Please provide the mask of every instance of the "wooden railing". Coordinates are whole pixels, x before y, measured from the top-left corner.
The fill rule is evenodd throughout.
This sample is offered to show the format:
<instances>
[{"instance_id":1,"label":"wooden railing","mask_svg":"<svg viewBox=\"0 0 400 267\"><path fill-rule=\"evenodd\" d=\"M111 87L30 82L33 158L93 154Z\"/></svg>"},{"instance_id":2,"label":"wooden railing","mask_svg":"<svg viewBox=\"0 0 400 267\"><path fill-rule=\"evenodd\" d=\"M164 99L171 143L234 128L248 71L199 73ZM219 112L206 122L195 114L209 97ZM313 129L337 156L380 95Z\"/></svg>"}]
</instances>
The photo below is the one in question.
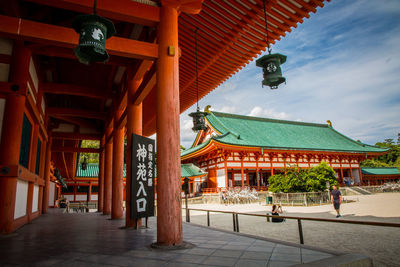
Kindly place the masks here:
<instances>
[{"instance_id":1,"label":"wooden railing","mask_svg":"<svg viewBox=\"0 0 400 267\"><path fill-rule=\"evenodd\" d=\"M270 218L277 218L284 219L297 220L298 224L299 238L300 244L304 244L304 238L302 226L302 220L337 223L365 225L377 226L392 227L396 227L400 228L400 223L391 223L379 222L365 221L345 220L317 218L302 217L288 216L278 216L266 214L267 215L260 214L244 213L228 211L211 210L201 209L196 209L188 208L186 212L186 222L190 222L190 211L202 211L206 212L207 216L207 226L210 227L210 212L219 213L232 214L233 230L235 232L239 232L239 215L246 216L252 216Z\"/></svg>"}]
</instances>

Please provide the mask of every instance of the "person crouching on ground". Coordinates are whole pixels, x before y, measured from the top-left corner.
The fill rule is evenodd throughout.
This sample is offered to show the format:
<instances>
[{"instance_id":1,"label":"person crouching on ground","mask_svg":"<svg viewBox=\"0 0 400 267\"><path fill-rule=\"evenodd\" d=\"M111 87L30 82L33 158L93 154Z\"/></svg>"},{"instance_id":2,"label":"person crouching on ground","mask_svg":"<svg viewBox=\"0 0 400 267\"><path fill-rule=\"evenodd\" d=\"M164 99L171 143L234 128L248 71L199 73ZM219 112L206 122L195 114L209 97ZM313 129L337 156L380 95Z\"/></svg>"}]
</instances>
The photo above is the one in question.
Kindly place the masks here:
<instances>
[{"instance_id":1,"label":"person crouching on ground","mask_svg":"<svg viewBox=\"0 0 400 267\"><path fill-rule=\"evenodd\" d=\"M332 202L337 213L336 218L337 218L341 217L340 212L340 206L342 199L341 192L338 190L336 185L333 185L333 190L331 192L331 204Z\"/></svg>"},{"instance_id":2,"label":"person crouching on ground","mask_svg":"<svg viewBox=\"0 0 400 267\"><path fill-rule=\"evenodd\" d=\"M273 205L272 208L272 212L271 214L275 216L279 216L283 211L282 212L282 207L279 205ZM285 220L282 218L274 218L273 216L272 221L273 222L282 222Z\"/></svg>"}]
</instances>

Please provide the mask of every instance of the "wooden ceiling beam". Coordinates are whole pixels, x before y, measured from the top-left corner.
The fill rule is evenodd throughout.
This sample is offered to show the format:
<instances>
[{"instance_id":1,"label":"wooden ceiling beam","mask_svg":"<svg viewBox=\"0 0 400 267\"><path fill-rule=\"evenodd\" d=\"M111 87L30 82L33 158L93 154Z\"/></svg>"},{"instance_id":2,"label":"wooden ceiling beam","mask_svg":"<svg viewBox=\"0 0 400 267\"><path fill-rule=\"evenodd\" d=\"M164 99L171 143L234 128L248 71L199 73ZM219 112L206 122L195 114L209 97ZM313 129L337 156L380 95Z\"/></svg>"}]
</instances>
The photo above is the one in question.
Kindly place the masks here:
<instances>
[{"instance_id":1,"label":"wooden ceiling beam","mask_svg":"<svg viewBox=\"0 0 400 267\"><path fill-rule=\"evenodd\" d=\"M83 119L77 118L66 117L58 115L50 115L50 117L64 121L78 126L96 130L97 131L99 127L99 126L94 123L88 121Z\"/></svg>"},{"instance_id":2,"label":"wooden ceiling beam","mask_svg":"<svg viewBox=\"0 0 400 267\"><path fill-rule=\"evenodd\" d=\"M131 23L154 27L160 22L160 11L159 7L140 3L135 1L127 0L103 0L97 2L97 14L108 18ZM26 0L26 1L58 8L62 9L71 10L79 13L90 14L93 12L93 0Z\"/></svg>"},{"instance_id":3,"label":"wooden ceiling beam","mask_svg":"<svg viewBox=\"0 0 400 267\"><path fill-rule=\"evenodd\" d=\"M52 138L55 139L77 140L101 140L102 136L102 134L86 134L78 133L60 132L54 132L53 130L52 134Z\"/></svg>"},{"instance_id":4,"label":"wooden ceiling beam","mask_svg":"<svg viewBox=\"0 0 400 267\"><path fill-rule=\"evenodd\" d=\"M84 110L68 108L60 108L50 107L46 109L50 117L56 116L73 117L89 118L101 120L105 120L107 115L109 115L105 112L100 112L96 111Z\"/></svg>"},{"instance_id":5,"label":"wooden ceiling beam","mask_svg":"<svg viewBox=\"0 0 400 267\"><path fill-rule=\"evenodd\" d=\"M70 147L58 146L52 146L51 148L52 152L66 152L75 153L73 152L80 153L100 153L101 151L101 149L91 148Z\"/></svg>"},{"instance_id":6,"label":"wooden ceiling beam","mask_svg":"<svg viewBox=\"0 0 400 267\"><path fill-rule=\"evenodd\" d=\"M0 15L0 35L16 39L20 39L50 45L54 45L67 48L74 48L78 43L79 35L71 28L62 27L48 24L31 21L23 19ZM158 56L158 45L153 43L144 42L125 38L115 37L111 37L106 43L106 48L109 54L123 57L155 60Z\"/></svg>"},{"instance_id":7,"label":"wooden ceiling beam","mask_svg":"<svg viewBox=\"0 0 400 267\"><path fill-rule=\"evenodd\" d=\"M97 89L97 88L83 86L74 84L52 83L42 83L41 85L41 89L42 89L44 93L55 94L73 95L94 98L112 98L112 95L104 91L104 88Z\"/></svg>"}]
</instances>

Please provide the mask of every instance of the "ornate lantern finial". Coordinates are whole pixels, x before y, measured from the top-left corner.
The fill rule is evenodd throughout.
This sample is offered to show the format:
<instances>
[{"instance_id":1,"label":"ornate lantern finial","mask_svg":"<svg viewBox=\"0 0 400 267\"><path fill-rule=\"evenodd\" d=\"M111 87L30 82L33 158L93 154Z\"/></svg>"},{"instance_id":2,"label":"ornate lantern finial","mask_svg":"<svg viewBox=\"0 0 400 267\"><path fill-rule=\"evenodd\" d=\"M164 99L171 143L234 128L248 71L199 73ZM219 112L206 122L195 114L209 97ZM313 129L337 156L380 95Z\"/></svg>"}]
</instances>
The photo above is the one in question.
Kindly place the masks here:
<instances>
[{"instance_id":1,"label":"ornate lantern finial","mask_svg":"<svg viewBox=\"0 0 400 267\"><path fill-rule=\"evenodd\" d=\"M94 0L94 13L89 15L79 15L73 20L72 25L75 31L80 35L79 42L78 46L74 50L75 54L81 63L88 64L91 62L106 62L109 57L105 47L105 41L116 33L114 25L111 21L100 16L96 15L96 10L97 0Z\"/></svg>"},{"instance_id":2,"label":"ornate lantern finial","mask_svg":"<svg viewBox=\"0 0 400 267\"><path fill-rule=\"evenodd\" d=\"M267 41L268 55L265 55L260 58L256 60L256 66L263 68L263 75L264 79L262 82L262 86L266 85L273 89L277 89L280 84L286 81L286 78L282 76L282 73L280 65L286 62L286 56L281 54L271 54L271 50L273 50L270 48L269 35L266 8L266 0L263 0L264 8L264 14L266 34Z\"/></svg>"},{"instance_id":3,"label":"ornate lantern finial","mask_svg":"<svg viewBox=\"0 0 400 267\"><path fill-rule=\"evenodd\" d=\"M197 46L197 34L198 28L196 28L195 33L195 60L196 76L196 80L197 100L197 108L196 112L193 112L188 115L193 118L193 122L194 126L192 129L193 131L206 130L207 128L205 124L205 116L209 113L203 112L201 112L198 103L199 99L198 80L198 64L197 55L198 51Z\"/></svg>"}]
</instances>

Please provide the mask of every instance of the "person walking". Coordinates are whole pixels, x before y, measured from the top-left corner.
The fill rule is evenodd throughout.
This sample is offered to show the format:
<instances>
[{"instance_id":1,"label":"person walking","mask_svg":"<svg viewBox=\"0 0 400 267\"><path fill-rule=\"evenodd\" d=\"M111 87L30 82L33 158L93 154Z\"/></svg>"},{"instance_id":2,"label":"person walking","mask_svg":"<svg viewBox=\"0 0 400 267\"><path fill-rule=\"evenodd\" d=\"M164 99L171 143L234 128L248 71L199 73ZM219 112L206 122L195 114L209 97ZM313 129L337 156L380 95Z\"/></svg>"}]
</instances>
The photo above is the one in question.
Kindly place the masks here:
<instances>
[{"instance_id":1,"label":"person walking","mask_svg":"<svg viewBox=\"0 0 400 267\"><path fill-rule=\"evenodd\" d=\"M341 192L338 190L336 185L333 185L333 190L331 192L331 204L332 202L337 213L336 218L337 218L341 217L340 212L340 206L342 199Z\"/></svg>"}]
</instances>

